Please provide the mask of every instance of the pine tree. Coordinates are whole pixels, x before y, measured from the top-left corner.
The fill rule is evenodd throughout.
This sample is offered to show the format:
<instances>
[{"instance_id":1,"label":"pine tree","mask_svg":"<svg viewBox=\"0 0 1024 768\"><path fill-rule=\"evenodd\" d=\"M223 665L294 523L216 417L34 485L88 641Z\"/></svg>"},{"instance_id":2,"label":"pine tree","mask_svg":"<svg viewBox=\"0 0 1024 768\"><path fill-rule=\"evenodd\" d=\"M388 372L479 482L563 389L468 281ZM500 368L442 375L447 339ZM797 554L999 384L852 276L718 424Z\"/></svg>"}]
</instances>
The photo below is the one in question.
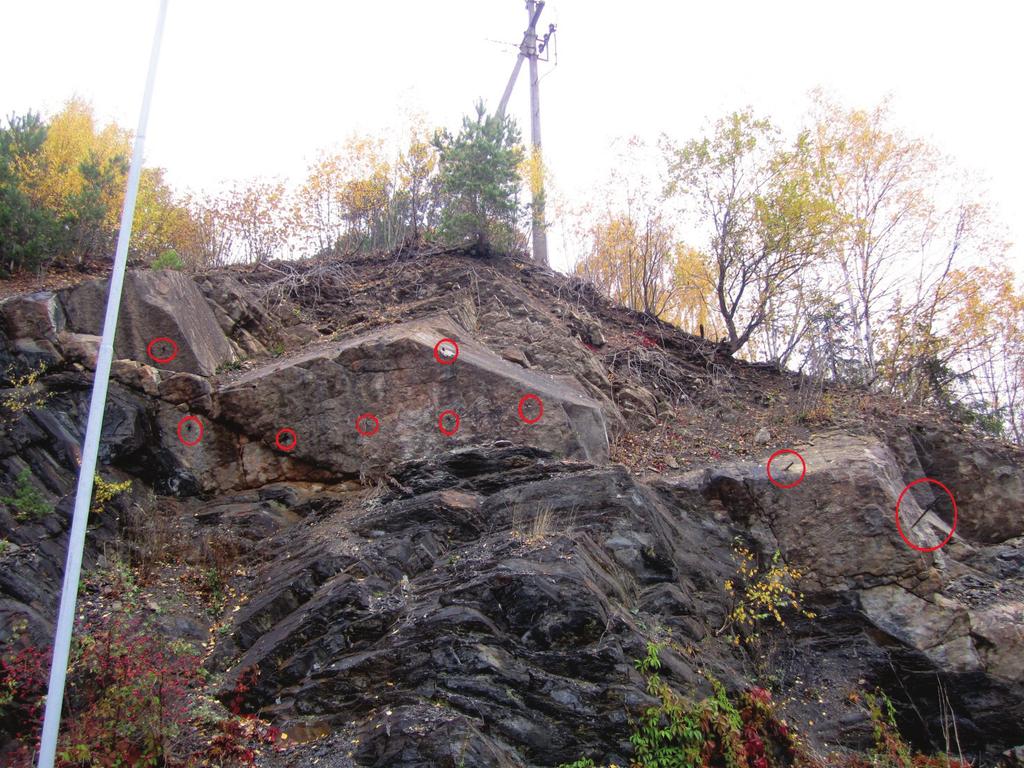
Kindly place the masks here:
<instances>
[{"instance_id":1,"label":"pine tree","mask_svg":"<svg viewBox=\"0 0 1024 768\"><path fill-rule=\"evenodd\" d=\"M513 120L487 114L483 102L476 105L476 117L465 116L459 134L454 137L446 131L437 134L433 142L439 153L439 175L443 206L439 230L443 239L450 244L475 244L508 252L517 246L521 237L517 226L521 215L521 207L518 199L520 184L518 169L524 155L519 132Z\"/></svg>"},{"instance_id":2,"label":"pine tree","mask_svg":"<svg viewBox=\"0 0 1024 768\"><path fill-rule=\"evenodd\" d=\"M0 270L12 272L17 269L37 267L52 253L58 230L56 219L50 211L36 207L20 187L18 170L19 162L38 153L46 137L46 127L38 114L30 112L23 116L10 116L6 127L0 128Z\"/></svg>"}]
</instances>

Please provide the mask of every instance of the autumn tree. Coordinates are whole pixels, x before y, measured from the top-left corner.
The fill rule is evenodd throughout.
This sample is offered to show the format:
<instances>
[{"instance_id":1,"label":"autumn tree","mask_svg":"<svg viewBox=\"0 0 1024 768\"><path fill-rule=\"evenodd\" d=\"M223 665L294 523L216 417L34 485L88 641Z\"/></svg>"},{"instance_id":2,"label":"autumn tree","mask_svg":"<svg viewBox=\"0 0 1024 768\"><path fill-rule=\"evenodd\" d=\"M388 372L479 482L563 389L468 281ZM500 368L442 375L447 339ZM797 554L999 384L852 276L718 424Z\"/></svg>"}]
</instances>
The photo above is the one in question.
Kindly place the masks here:
<instances>
[{"instance_id":1,"label":"autumn tree","mask_svg":"<svg viewBox=\"0 0 1024 768\"><path fill-rule=\"evenodd\" d=\"M637 137L630 137L619 145L615 164L601 190L593 208L588 209L578 225L584 235L582 245L584 252L573 270L618 302L638 311L665 319L677 316L677 259L683 252L670 219L646 175L647 145ZM531 174L544 172L528 163L524 164Z\"/></svg>"},{"instance_id":2,"label":"autumn tree","mask_svg":"<svg viewBox=\"0 0 1024 768\"><path fill-rule=\"evenodd\" d=\"M694 204L698 220L707 235L707 249L713 261L717 305L732 351L739 351L768 319L770 304L789 290L793 277L819 257L827 240L831 220L827 203L814 193L806 143L800 140L788 148L782 144L777 129L766 119L755 117L749 109L733 113L717 121L711 134L678 146L667 140L665 144L669 180L668 191Z\"/></svg>"},{"instance_id":3,"label":"autumn tree","mask_svg":"<svg viewBox=\"0 0 1024 768\"><path fill-rule=\"evenodd\" d=\"M410 131L406 148L400 154L397 162L399 194L404 195L408 202L407 232L413 241L417 241L435 225L438 206L438 181L437 176L438 150L430 141L422 125L415 125Z\"/></svg>"},{"instance_id":4,"label":"autumn tree","mask_svg":"<svg viewBox=\"0 0 1024 768\"><path fill-rule=\"evenodd\" d=\"M676 245L673 233L657 210L648 209L640 211L609 212L593 225L591 252L576 264L576 273L588 280L616 301L639 311L646 312L655 317L661 317L672 305L674 291L673 272Z\"/></svg>"},{"instance_id":5,"label":"autumn tree","mask_svg":"<svg viewBox=\"0 0 1024 768\"><path fill-rule=\"evenodd\" d=\"M232 232L232 242L239 251L240 259L251 264L268 261L275 257L287 242L291 227L288 212L285 183L278 181L268 181L254 179L234 185L223 197L222 202L225 219Z\"/></svg>"},{"instance_id":6,"label":"autumn tree","mask_svg":"<svg viewBox=\"0 0 1024 768\"><path fill-rule=\"evenodd\" d=\"M819 192L834 206L840 228L831 257L843 279L840 288L846 300L857 346L864 368L864 381L874 383L878 375L878 325L887 312L903 278L910 274L900 266L927 256L920 247L936 212L928 189L935 176L938 159L932 147L889 126L887 106L883 104L871 110L845 109L817 93L813 107L814 123L810 138L815 159Z\"/></svg>"},{"instance_id":7,"label":"autumn tree","mask_svg":"<svg viewBox=\"0 0 1024 768\"><path fill-rule=\"evenodd\" d=\"M724 329L719 321L715 303L715 281L712 265L706 253L684 243L676 243L672 267L673 299L667 317L686 331L717 341Z\"/></svg>"},{"instance_id":8,"label":"autumn tree","mask_svg":"<svg viewBox=\"0 0 1024 768\"><path fill-rule=\"evenodd\" d=\"M324 152L309 166L306 179L296 192L293 211L295 224L306 247L314 253L332 253L340 250L347 253L368 252L393 245L395 224L392 211L394 188L392 164L385 155L382 142L367 136L352 136L336 151Z\"/></svg>"},{"instance_id":9,"label":"autumn tree","mask_svg":"<svg viewBox=\"0 0 1024 768\"><path fill-rule=\"evenodd\" d=\"M0 136L0 227L4 230L2 250L9 267L62 259L79 264L90 258L112 258L119 226L131 149L131 133L112 123L99 127L91 106L81 99L72 99L46 123L36 114L12 119ZM150 259L183 243L190 229L189 212L166 182L162 169L144 167L141 178L130 251L133 258Z\"/></svg>"},{"instance_id":10,"label":"autumn tree","mask_svg":"<svg viewBox=\"0 0 1024 768\"><path fill-rule=\"evenodd\" d=\"M231 200L229 194L200 196L186 195L182 202L188 213L188 221L182 237L175 249L190 269L197 270L202 268L222 266L232 261L235 241L235 227L232 219Z\"/></svg>"},{"instance_id":11,"label":"autumn tree","mask_svg":"<svg viewBox=\"0 0 1024 768\"><path fill-rule=\"evenodd\" d=\"M439 174L442 208L439 231L443 239L452 244L479 243L506 250L522 245L522 236L518 229L521 212L519 200L520 179L518 171L524 156L518 129L511 118L488 115L481 101L477 104L475 116L466 116L457 135L442 130L435 135L433 143L438 152Z\"/></svg>"},{"instance_id":12,"label":"autumn tree","mask_svg":"<svg viewBox=\"0 0 1024 768\"><path fill-rule=\"evenodd\" d=\"M45 138L38 152L21 159L17 170L22 188L36 206L50 211L61 222L62 240L58 247L69 258L79 264L89 257L112 257L131 149L131 135L114 123L98 128L91 105L80 99L72 99L48 124Z\"/></svg>"}]
</instances>

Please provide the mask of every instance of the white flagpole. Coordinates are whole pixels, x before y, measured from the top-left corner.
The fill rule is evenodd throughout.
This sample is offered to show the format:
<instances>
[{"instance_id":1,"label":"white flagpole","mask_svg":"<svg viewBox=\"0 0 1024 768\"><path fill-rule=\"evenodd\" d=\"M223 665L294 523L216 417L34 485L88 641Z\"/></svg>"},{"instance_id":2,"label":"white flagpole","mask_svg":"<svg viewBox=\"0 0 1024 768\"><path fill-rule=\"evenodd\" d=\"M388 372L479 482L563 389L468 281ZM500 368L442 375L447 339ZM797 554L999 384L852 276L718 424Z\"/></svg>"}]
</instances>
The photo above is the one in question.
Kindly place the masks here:
<instances>
[{"instance_id":1,"label":"white flagpole","mask_svg":"<svg viewBox=\"0 0 1024 768\"><path fill-rule=\"evenodd\" d=\"M145 136L167 9L168 0L161 0L139 120L135 137L113 268L111 275L102 339L98 355L76 495L73 519L69 538L39 754L38 768L50 768L54 766L71 639L74 623L81 566L98 449L106 400L129 243L142 164Z\"/></svg>"}]
</instances>

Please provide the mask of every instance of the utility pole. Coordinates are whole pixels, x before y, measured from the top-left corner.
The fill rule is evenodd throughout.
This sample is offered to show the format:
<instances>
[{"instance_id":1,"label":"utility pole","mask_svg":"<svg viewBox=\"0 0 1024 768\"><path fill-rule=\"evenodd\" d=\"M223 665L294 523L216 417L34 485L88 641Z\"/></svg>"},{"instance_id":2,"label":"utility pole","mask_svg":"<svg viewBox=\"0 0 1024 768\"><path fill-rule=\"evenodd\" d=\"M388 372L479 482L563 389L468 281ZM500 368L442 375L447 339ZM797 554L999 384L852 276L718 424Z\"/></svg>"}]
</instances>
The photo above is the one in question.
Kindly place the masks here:
<instances>
[{"instance_id":1,"label":"utility pole","mask_svg":"<svg viewBox=\"0 0 1024 768\"><path fill-rule=\"evenodd\" d=\"M538 43L536 25L545 4L544 0L527 0L528 25L520 47L520 52L498 108L497 117L503 118L524 58L529 59L532 161L539 165L537 179L531 179L532 213L532 240L534 261L548 267L547 241L544 208L543 167L540 116L538 61L547 48L556 28L552 23Z\"/></svg>"},{"instance_id":2,"label":"utility pole","mask_svg":"<svg viewBox=\"0 0 1024 768\"><path fill-rule=\"evenodd\" d=\"M103 332L96 363L85 437L82 451L73 516L67 551L38 759L37 768L54 768L71 640L73 630L81 566L106 400L129 243L142 166L146 131L169 0L160 0L158 15L128 177L107 301Z\"/></svg>"}]
</instances>

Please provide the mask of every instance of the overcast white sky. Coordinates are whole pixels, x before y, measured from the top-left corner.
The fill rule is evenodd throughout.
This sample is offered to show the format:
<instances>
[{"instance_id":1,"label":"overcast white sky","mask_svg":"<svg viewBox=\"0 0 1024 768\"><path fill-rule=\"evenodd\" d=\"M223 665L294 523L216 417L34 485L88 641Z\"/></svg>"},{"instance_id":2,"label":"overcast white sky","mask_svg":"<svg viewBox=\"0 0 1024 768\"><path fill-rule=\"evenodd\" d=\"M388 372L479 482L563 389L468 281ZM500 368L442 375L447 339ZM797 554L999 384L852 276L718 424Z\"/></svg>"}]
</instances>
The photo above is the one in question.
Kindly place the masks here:
<instances>
[{"instance_id":1,"label":"overcast white sky","mask_svg":"<svg viewBox=\"0 0 1024 768\"><path fill-rule=\"evenodd\" d=\"M654 141L663 131L683 140L698 133L707 119L749 104L787 128L797 125L811 88L823 86L849 105L869 107L890 93L896 123L934 144L986 178L990 196L1014 241L1024 243L1024 161L1020 116L1024 47L1020 42L1024 4L1009 2L786 1L720 0L708 2L549 0L540 22L558 24L558 66L541 65L545 157L561 194L580 201L606 177L614 157L609 148L614 138L635 134ZM168 168L170 180L180 187L211 188L228 179L258 175L299 179L309 158L353 131L378 132L398 124L410 112L423 112L432 123L454 126L479 96L495 106L508 77L527 18L522 0L319 2L312 0L171 0L147 145L147 162ZM0 52L0 112L33 109L54 113L72 93L91 99L100 117L135 127L158 0L35 0L5 4ZM528 126L526 77L518 85L510 112ZM552 242L556 267L572 259Z\"/></svg>"}]
</instances>

